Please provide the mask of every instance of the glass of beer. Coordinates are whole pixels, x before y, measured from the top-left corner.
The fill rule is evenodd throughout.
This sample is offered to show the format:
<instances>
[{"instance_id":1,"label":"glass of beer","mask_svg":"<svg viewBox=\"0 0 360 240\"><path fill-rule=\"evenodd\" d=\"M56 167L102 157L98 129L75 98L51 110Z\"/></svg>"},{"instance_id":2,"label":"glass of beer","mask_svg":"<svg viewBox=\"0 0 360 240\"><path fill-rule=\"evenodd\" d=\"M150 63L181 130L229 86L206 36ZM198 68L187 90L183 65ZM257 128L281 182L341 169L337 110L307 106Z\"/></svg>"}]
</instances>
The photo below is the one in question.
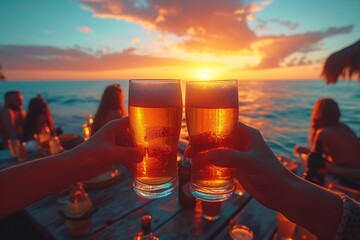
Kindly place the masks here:
<instances>
[{"instance_id":1,"label":"glass of beer","mask_svg":"<svg viewBox=\"0 0 360 240\"><path fill-rule=\"evenodd\" d=\"M130 128L135 146L143 155L143 161L136 164L135 169L133 186L136 193L140 196L147 199L153 199L167 196L176 190L178 182L177 177L177 150L182 118L182 103L181 84L180 80L160 80L130 80L129 85L129 116Z\"/></svg>"},{"instance_id":2,"label":"glass of beer","mask_svg":"<svg viewBox=\"0 0 360 240\"><path fill-rule=\"evenodd\" d=\"M194 196L202 200L210 202L223 201L229 198L234 190L233 177L233 170L229 168L222 168L210 164L205 156L206 152L212 149L223 148L231 148L230 141L230 136L235 129L238 121L238 85L237 80L218 80L214 81L188 81L186 84L186 119L190 140L190 144L193 150L196 154L191 159L192 170L191 179L191 189Z\"/></svg>"}]
</instances>

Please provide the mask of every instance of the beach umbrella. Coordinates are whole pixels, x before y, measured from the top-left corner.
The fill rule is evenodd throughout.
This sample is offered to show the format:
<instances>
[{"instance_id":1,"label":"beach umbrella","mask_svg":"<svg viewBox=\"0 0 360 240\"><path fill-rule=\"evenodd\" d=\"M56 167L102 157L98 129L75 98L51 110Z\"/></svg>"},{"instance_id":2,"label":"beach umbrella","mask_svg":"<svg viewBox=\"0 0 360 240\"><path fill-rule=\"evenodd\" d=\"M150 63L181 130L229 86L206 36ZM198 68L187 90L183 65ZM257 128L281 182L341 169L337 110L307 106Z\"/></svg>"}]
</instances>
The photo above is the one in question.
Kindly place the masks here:
<instances>
[{"instance_id":1,"label":"beach umbrella","mask_svg":"<svg viewBox=\"0 0 360 240\"><path fill-rule=\"evenodd\" d=\"M353 44L333 53L327 58L323 67L323 72L322 74L325 78L327 83L332 84L336 83L339 77L343 78L347 77L350 79L353 74L358 74L358 80L360 83L360 40Z\"/></svg>"}]
</instances>

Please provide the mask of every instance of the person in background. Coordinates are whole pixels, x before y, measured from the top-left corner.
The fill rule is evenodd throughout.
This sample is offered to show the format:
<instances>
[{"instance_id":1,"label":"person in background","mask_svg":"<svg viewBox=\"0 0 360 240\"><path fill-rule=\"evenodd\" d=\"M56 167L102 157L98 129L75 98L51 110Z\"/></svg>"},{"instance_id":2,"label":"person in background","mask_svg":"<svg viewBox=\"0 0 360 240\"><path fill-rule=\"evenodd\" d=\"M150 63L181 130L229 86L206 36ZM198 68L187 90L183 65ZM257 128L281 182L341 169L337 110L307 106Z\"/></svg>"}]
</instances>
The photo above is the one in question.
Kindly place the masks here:
<instances>
[{"instance_id":1,"label":"person in background","mask_svg":"<svg viewBox=\"0 0 360 240\"><path fill-rule=\"evenodd\" d=\"M7 145L7 141L8 139L12 140L21 139L24 133L23 125L26 117L26 113L23 109L23 95L18 91L10 91L5 93L4 97L5 103L4 107L0 108L0 135L5 145Z\"/></svg>"},{"instance_id":2,"label":"person in background","mask_svg":"<svg viewBox=\"0 0 360 240\"><path fill-rule=\"evenodd\" d=\"M336 102L330 98L323 98L318 100L317 100L314 106L311 117L311 127L309 139L311 143L311 147L310 149L300 146L295 146L294 151L295 154L309 154L318 150L316 147L321 146L321 152L326 155L327 165L327 169L329 173L338 174L344 177L354 178L354 172L360 172L360 142L355 133L350 128L350 127L340 121L340 111Z\"/></svg>"},{"instance_id":3,"label":"person in background","mask_svg":"<svg viewBox=\"0 0 360 240\"><path fill-rule=\"evenodd\" d=\"M91 129L91 135L95 134L100 128L110 121L115 119L119 119L124 117L127 115L124 102L123 90L119 84L115 84L107 87L103 93L98 109L97 109Z\"/></svg>"},{"instance_id":4,"label":"person in background","mask_svg":"<svg viewBox=\"0 0 360 240\"><path fill-rule=\"evenodd\" d=\"M52 117L50 111L46 102L41 95L37 95L35 98L31 99L28 108L28 112L24 125L24 127L26 139L33 139L34 135L34 134L38 134L46 130L50 132L50 133L54 131L54 125Z\"/></svg>"}]
</instances>

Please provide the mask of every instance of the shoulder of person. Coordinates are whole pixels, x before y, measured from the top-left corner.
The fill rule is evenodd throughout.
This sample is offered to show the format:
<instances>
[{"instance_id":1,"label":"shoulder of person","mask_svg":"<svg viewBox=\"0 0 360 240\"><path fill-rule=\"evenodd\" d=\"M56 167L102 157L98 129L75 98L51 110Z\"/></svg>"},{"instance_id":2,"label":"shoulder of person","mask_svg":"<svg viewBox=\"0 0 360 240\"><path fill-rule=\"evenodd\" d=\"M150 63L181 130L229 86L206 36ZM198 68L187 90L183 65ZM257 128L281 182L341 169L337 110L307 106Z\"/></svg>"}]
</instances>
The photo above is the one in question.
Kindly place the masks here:
<instances>
[{"instance_id":1,"label":"shoulder of person","mask_svg":"<svg viewBox=\"0 0 360 240\"><path fill-rule=\"evenodd\" d=\"M317 129L315 133L314 139L317 140L323 140L325 136L326 137L331 131L332 130L328 127L324 127L324 128Z\"/></svg>"},{"instance_id":2,"label":"shoulder of person","mask_svg":"<svg viewBox=\"0 0 360 240\"><path fill-rule=\"evenodd\" d=\"M344 129L351 130L351 129L347 124L340 122L339 124L342 129Z\"/></svg>"}]
</instances>

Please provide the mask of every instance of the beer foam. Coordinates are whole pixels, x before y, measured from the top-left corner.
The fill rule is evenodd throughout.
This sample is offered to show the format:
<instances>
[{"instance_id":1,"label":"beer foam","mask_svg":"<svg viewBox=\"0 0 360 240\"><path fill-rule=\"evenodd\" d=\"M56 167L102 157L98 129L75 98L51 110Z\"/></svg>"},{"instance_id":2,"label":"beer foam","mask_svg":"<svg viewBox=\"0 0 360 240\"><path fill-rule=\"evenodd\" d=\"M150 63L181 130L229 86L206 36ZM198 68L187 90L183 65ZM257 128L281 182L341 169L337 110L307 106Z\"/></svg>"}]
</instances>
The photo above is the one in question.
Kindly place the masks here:
<instances>
[{"instance_id":1,"label":"beer foam","mask_svg":"<svg viewBox=\"0 0 360 240\"><path fill-rule=\"evenodd\" d=\"M197 82L188 82L186 89L186 107L211 108L238 108L238 93L237 84L236 80L232 81L219 81Z\"/></svg>"},{"instance_id":2,"label":"beer foam","mask_svg":"<svg viewBox=\"0 0 360 240\"><path fill-rule=\"evenodd\" d=\"M181 86L178 81L158 80L148 80L140 81L132 80L130 81L136 81L129 85L129 106L146 107L167 107L182 106L182 101ZM155 81L158 84L153 85Z\"/></svg>"}]
</instances>

